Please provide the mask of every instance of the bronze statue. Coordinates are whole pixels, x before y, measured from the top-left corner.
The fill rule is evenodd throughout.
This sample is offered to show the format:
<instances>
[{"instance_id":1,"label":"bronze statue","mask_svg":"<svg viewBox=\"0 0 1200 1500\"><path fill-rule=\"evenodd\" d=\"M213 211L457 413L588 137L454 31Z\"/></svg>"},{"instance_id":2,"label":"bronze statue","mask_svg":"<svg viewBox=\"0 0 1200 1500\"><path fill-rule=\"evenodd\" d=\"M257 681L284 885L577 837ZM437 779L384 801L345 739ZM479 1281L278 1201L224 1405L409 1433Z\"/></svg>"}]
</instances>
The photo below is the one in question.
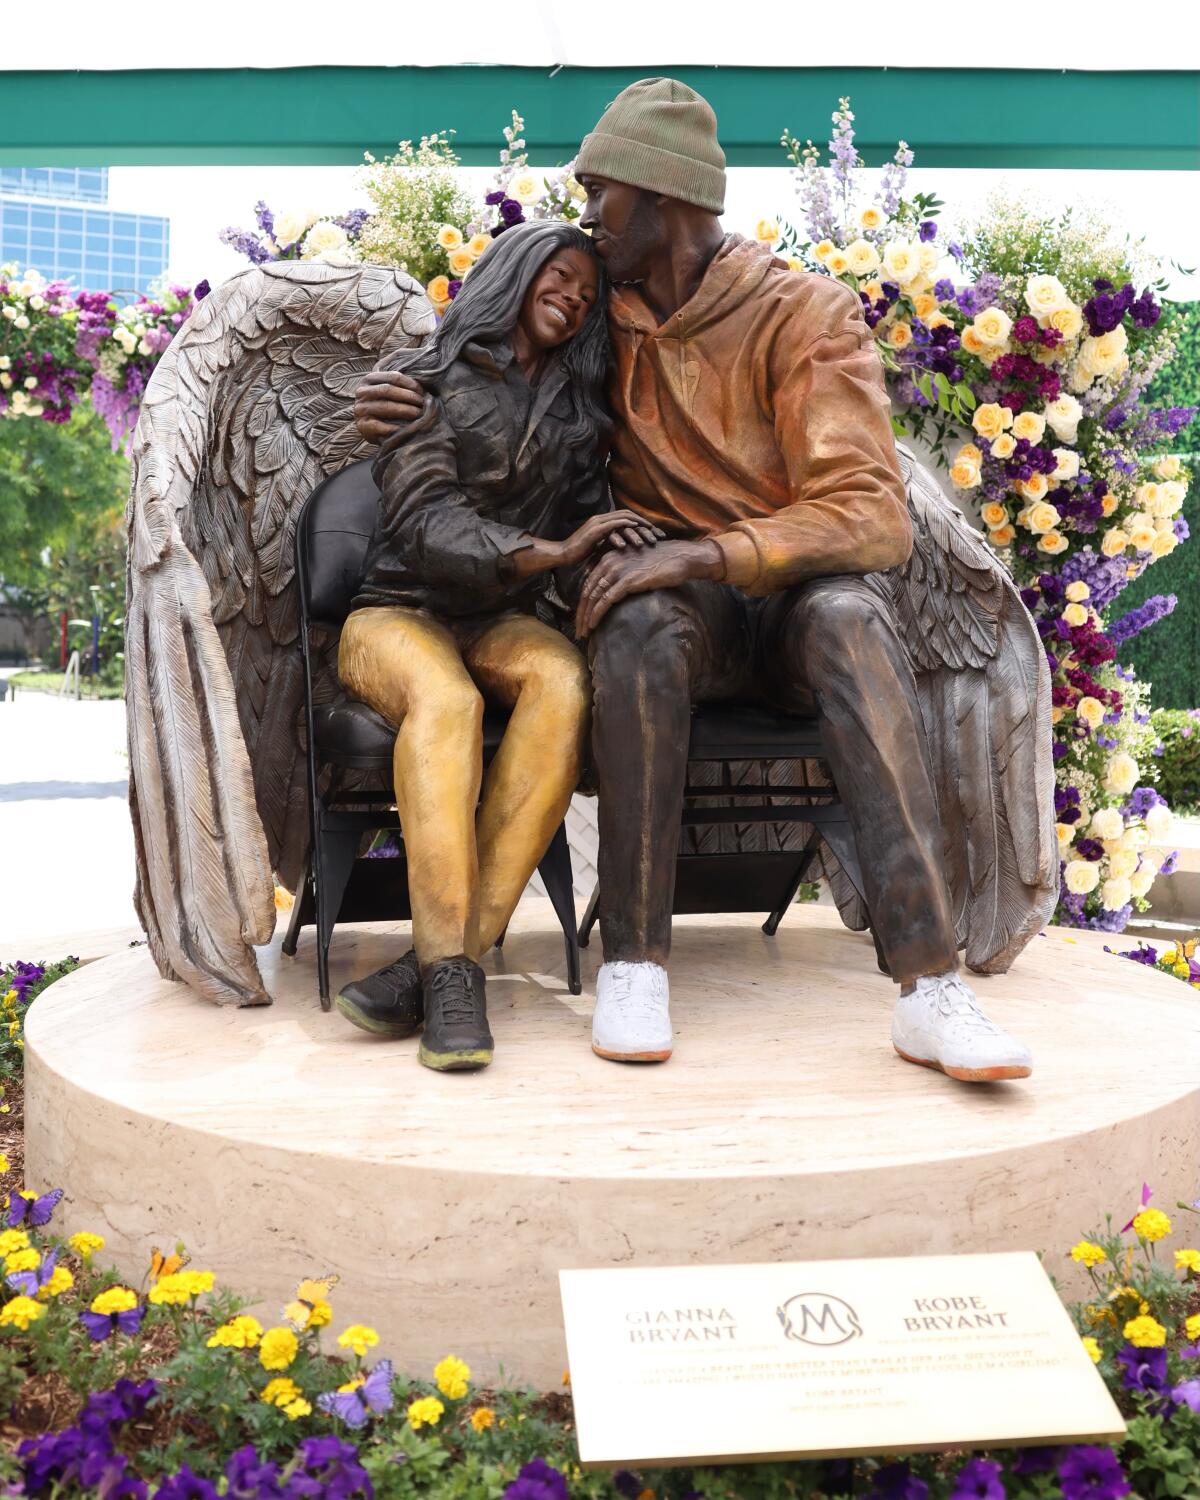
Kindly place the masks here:
<instances>
[{"instance_id":1,"label":"bronze statue","mask_svg":"<svg viewBox=\"0 0 1200 1500\"><path fill-rule=\"evenodd\" d=\"M1057 874L1047 668L1035 630L1007 573L932 481L893 441L881 369L857 299L830 279L790 271L762 248L721 232L725 166L710 106L682 83L649 78L624 90L583 144L574 169L588 196L582 222L612 280L614 449L609 473L617 502L660 526L668 538L655 546L605 555L591 568L576 610L577 633L588 638L594 689L593 743L600 802L601 927L605 948L593 1025L593 1050L624 1062L666 1060L673 1048L667 986L671 893L692 701L750 697L820 715L834 778L850 815L866 886L866 910L826 852L825 863L848 925L871 928L900 991L891 1036L899 1055L968 1082L1028 1076L1029 1052L988 1020L957 970L957 949L977 972L1003 971L1053 910ZM422 411L423 393L407 376L378 373L362 383L355 404L360 433L375 441Z\"/></svg>"}]
</instances>

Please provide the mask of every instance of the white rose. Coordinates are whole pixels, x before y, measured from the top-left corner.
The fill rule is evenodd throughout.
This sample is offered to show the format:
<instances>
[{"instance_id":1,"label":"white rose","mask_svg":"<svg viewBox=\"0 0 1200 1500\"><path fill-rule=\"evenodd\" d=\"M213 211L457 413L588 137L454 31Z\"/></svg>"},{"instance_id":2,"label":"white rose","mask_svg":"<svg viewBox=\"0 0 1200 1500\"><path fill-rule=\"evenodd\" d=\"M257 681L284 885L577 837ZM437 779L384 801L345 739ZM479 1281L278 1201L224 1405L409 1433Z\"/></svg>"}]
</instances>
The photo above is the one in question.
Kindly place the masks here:
<instances>
[{"instance_id":1,"label":"white rose","mask_svg":"<svg viewBox=\"0 0 1200 1500\"><path fill-rule=\"evenodd\" d=\"M1173 480L1179 477L1181 470L1181 461L1178 455L1171 454L1159 458L1154 465L1154 472L1158 478L1166 480Z\"/></svg>"},{"instance_id":2,"label":"white rose","mask_svg":"<svg viewBox=\"0 0 1200 1500\"><path fill-rule=\"evenodd\" d=\"M1138 780L1139 770L1137 763L1132 756L1125 752L1118 752L1109 759L1107 771L1103 783L1107 790L1117 795L1126 795L1132 791Z\"/></svg>"},{"instance_id":3,"label":"white rose","mask_svg":"<svg viewBox=\"0 0 1200 1500\"><path fill-rule=\"evenodd\" d=\"M527 171L516 174L509 182L506 190L509 196L525 206L533 205L542 195L542 186L536 174Z\"/></svg>"},{"instance_id":4,"label":"white rose","mask_svg":"<svg viewBox=\"0 0 1200 1500\"><path fill-rule=\"evenodd\" d=\"M1178 480L1168 480L1158 486L1157 506L1152 511L1156 516L1165 517L1173 516L1181 509L1186 493L1186 485Z\"/></svg>"},{"instance_id":5,"label":"white rose","mask_svg":"<svg viewBox=\"0 0 1200 1500\"><path fill-rule=\"evenodd\" d=\"M1064 481L1077 478L1080 468L1080 461L1078 452L1072 449L1056 448L1052 451L1057 460L1057 464L1052 477L1060 481Z\"/></svg>"},{"instance_id":6,"label":"white rose","mask_svg":"<svg viewBox=\"0 0 1200 1500\"><path fill-rule=\"evenodd\" d=\"M286 247L296 242L304 234L308 221L304 215L293 212L285 212L274 219L274 238L279 246Z\"/></svg>"},{"instance_id":7,"label":"white rose","mask_svg":"<svg viewBox=\"0 0 1200 1500\"><path fill-rule=\"evenodd\" d=\"M1143 864L1133 875L1130 880L1131 896L1138 898L1145 897L1153 884L1157 873L1155 869L1147 867Z\"/></svg>"},{"instance_id":8,"label":"white rose","mask_svg":"<svg viewBox=\"0 0 1200 1500\"><path fill-rule=\"evenodd\" d=\"M1069 891L1075 894L1087 894L1094 890L1099 882L1099 866L1096 862L1078 859L1067 862L1062 875Z\"/></svg>"},{"instance_id":9,"label":"white rose","mask_svg":"<svg viewBox=\"0 0 1200 1500\"><path fill-rule=\"evenodd\" d=\"M891 241L885 247L882 260L884 270L888 278L898 283L902 288L912 281L921 273L920 246L916 242L906 241Z\"/></svg>"},{"instance_id":10,"label":"white rose","mask_svg":"<svg viewBox=\"0 0 1200 1500\"><path fill-rule=\"evenodd\" d=\"M45 298L35 293L29 300L30 306L36 311L41 311L46 305Z\"/></svg>"},{"instance_id":11,"label":"white rose","mask_svg":"<svg viewBox=\"0 0 1200 1500\"><path fill-rule=\"evenodd\" d=\"M150 356L153 352L153 348L144 337L138 342L137 347L138 352L144 356Z\"/></svg>"},{"instance_id":12,"label":"white rose","mask_svg":"<svg viewBox=\"0 0 1200 1500\"><path fill-rule=\"evenodd\" d=\"M1120 366L1127 346L1127 335L1122 324L1113 330L1097 337L1086 338L1081 342L1078 363L1095 377L1115 373Z\"/></svg>"},{"instance_id":13,"label":"white rose","mask_svg":"<svg viewBox=\"0 0 1200 1500\"><path fill-rule=\"evenodd\" d=\"M16 317L14 321L14 325L17 329L24 330L29 328L30 324L30 320L27 316L22 314Z\"/></svg>"},{"instance_id":14,"label":"white rose","mask_svg":"<svg viewBox=\"0 0 1200 1500\"><path fill-rule=\"evenodd\" d=\"M1109 870L1110 876L1120 879L1127 879L1133 875L1137 868L1139 861L1137 852L1133 850L1119 849L1109 857Z\"/></svg>"},{"instance_id":15,"label":"white rose","mask_svg":"<svg viewBox=\"0 0 1200 1500\"><path fill-rule=\"evenodd\" d=\"M1150 809L1144 820L1148 836L1156 844L1166 843L1171 837L1173 825L1173 816L1168 805L1159 803Z\"/></svg>"},{"instance_id":16,"label":"white rose","mask_svg":"<svg viewBox=\"0 0 1200 1500\"><path fill-rule=\"evenodd\" d=\"M1090 832L1097 838L1103 840L1120 838L1124 831L1124 820L1119 810L1111 807L1098 809L1093 815L1090 825Z\"/></svg>"},{"instance_id":17,"label":"white rose","mask_svg":"<svg viewBox=\"0 0 1200 1500\"><path fill-rule=\"evenodd\" d=\"M305 236L302 247L302 259L313 259L344 250L348 243L348 238L344 229L328 220L315 223Z\"/></svg>"},{"instance_id":18,"label":"white rose","mask_svg":"<svg viewBox=\"0 0 1200 1500\"><path fill-rule=\"evenodd\" d=\"M1035 318L1047 317L1060 309L1070 307L1072 303L1070 296L1060 281L1052 275L1032 275L1027 282L1025 292L1026 305Z\"/></svg>"},{"instance_id":19,"label":"white rose","mask_svg":"<svg viewBox=\"0 0 1200 1500\"><path fill-rule=\"evenodd\" d=\"M867 240L861 238L854 241L846 247L845 253L850 269L856 277L869 276L880 267L881 261L878 250Z\"/></svg>"},{"instance_id":20,"label":"white rose","mask_svg":"<svg viewBox=\"0 0 1200 1500\"><path fill-rule=\"evenodd\" d=\"M919 245L918 253L920 269L927 274L931 273L936 269L941 257L938 248L931 242L924 242Z\"/></svg>"},{"instance_id":21,"label":"white rose","mask_svg":"<svg viewBox=\"0 0 1200 1500\"><path fill-rule=\"evenodd\" d=\"M1129 903L1131 896L1131 881L1125 877L1113 877L1104 882L1101 891L1101 903L1104 909L1111 911L1117 910Z\"/></svg>"}]
</instances>

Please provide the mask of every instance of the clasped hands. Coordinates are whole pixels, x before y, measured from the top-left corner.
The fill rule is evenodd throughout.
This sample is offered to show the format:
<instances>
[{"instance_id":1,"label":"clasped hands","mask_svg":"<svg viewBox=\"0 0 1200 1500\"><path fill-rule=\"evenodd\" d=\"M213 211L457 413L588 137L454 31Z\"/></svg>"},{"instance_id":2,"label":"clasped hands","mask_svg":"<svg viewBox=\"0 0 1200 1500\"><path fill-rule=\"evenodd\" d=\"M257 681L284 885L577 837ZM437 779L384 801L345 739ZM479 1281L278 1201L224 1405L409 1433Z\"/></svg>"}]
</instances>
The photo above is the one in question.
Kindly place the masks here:
<instances>
[{"instance_id":1,"label":"clasped hands","mask_svg":"<svg viewBox=\"0 0 1200 1500\"><path fill-rule=\"evenodd\" d=\"M631 594L676 586L694 578L721 579L725 564L720 547L712 540L666 540L664 531L630 510L619 510L592 517L561 543L535 538L513 555L512 564L519 576L528 576L591 559L576 610L575 631L580 640L591 634L614 605ZM365 376L356 391L354 406L355 424L362 438L377 445L398 426L416 420L424 409L425 391L417 381L402 372L374 371Z\"/></svg>"}]
</instances>

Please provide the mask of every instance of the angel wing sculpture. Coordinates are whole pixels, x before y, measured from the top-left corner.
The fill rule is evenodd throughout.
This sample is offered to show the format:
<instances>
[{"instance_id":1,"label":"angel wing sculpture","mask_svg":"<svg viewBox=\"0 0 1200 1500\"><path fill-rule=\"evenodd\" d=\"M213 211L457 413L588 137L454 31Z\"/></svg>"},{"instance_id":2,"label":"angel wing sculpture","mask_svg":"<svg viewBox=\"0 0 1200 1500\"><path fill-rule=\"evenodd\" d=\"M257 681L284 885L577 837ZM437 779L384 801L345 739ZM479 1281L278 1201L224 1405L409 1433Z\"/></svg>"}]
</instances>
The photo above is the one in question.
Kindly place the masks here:
<instances>
[{"instance_id":1,"label":"angel wing sculpture","mask_svg":"<svg viewBox=\"0 0 1200 1500\"><path fill-rule=\"evenodd\" d=\"M419 285L404 273L376 267L283 263L245 270L202 301L162 358L147 389L132 445L126 631L130 795L137 859L135 904L160 973L189 983L213 1001L246 1005L268 1003L252 947L271 937L275 919L273 872L294 886L307 840L298 601L293 576L293 539L297 512L322 478L365 454L350 417L356 383L387 351L421 342L436 326L432 309Z\"/></svg>"}]
</instances>

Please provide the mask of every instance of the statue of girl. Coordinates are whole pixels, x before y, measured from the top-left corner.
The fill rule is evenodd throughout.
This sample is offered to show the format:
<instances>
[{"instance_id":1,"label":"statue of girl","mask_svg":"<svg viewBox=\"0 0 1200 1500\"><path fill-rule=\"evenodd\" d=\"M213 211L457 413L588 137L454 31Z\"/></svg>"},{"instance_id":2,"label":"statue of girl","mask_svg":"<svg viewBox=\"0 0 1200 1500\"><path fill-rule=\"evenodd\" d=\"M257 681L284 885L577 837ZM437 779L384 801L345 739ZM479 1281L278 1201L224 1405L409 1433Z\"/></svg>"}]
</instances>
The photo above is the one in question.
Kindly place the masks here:
<instances>
[{"instance_id":1,"label":"statue of girl","mask_svg":"<svg viewBox=\"0 0 1200 1500\"><path fill-rule=\"evenodd\" d=\"M603 397L609 362L604 274L586 235L568 224L533 223L508 229L485 253L427 345L396 357L392 365L419 379L427 393L421 417L390 434L373 469L382 496L364 581L341 635L338 671L348 692L397 724L393 784L407 853L414 948L396 962L341 989L336 1006L353 1023L381 1035L409 1035L424 1021L419 1060L440 1071L483 1068L493 1056L480 958L499 938L561 820L579 779L589 731L591 691L586 663L575 645L533 610L556 569L559 590L568 596L581 565L601 547L652 545L659 533L641 517L611 508L605 469L611 425ZM502 742L483 775L482 719L485 699L512 711Z\"/></svg>"}]
</instances>

